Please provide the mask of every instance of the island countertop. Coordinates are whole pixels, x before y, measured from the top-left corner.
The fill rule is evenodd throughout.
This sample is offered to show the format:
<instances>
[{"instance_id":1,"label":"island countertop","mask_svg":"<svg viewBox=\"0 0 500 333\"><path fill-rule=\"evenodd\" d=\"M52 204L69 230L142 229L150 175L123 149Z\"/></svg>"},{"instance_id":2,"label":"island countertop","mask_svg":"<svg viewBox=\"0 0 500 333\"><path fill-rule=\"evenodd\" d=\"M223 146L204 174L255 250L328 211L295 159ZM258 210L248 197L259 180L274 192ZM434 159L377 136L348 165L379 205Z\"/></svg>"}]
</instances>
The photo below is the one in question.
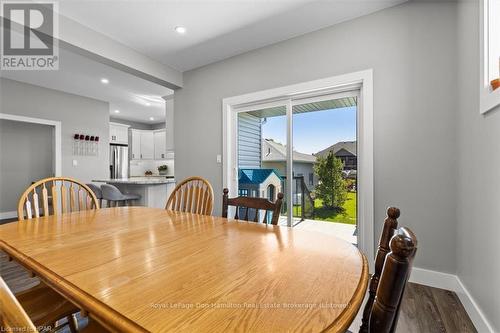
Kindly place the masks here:
<instances>
[{"instance_id":1,"label":"island countertop","mask_svg":"<svg viewBox=\"0 0 500 333\"><path fill-rule=\"evenodd\" d=\"M158 185L175 183L175 178L155 177L129 177L131 178L108 179L95 179L91 181L98 182L114 184L118 184L141 185Z\"/></svg>"}]
</instances>

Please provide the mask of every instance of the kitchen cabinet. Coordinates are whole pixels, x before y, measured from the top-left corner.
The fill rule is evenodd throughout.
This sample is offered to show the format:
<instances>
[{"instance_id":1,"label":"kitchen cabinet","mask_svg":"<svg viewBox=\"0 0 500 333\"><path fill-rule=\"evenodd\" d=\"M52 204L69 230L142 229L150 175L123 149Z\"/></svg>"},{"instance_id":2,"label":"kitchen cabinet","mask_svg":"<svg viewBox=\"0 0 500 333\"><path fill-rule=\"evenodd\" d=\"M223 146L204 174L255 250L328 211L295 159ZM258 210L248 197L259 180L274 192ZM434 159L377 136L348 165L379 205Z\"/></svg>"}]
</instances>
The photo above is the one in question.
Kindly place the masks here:
<instances>
[{"instance_id":1,"label":"kitchen cabinet","mask_svg":"<svg viewBox=\"0 0 500 333\"><path fill-rule=\"evenodd\" d=\"M154 157L154 136L152 131L141 131L140 134L140 153L141 159L153 159Z\"/></svg>"},{"instance_id":2,"label":"kitchen cabinet","mask_svg":"<svg viewBox=\"0 0 500 333\"><path fill-rule=\"evenodd\" d=\"M109 142L112 144L128 144L128 130L129 126L127 125L116 123L110 123L109 126Z\"/></svg>"},{"instance_id":3,"label":"kitchen cabinet","mask_svg":"<svg viewBox=\"0 0 500 333\"><path fill-rule=\"evenodd\" d=\"M131 129L132 136L131 149L131 159L136 160L157 160L173 158L172 154L167 154L166 139L166 133L165 129L155 130L143 130Z\"/></svg>"},{"instance_id":4,"label":"kitchen cabinet","mask_svg":"<svg viewBox=\"0 0 500 333\"><path fill-rule=\"evenodd\" d=\"M149 130L140 130L132 129L132 142L131 146L132 154L131 158L135 160L150 160L154 159L154 136L153 131Z\"/></svg>"},{"instance_id":5,"label":"kitchen cabinet","mask_svg":"<svg viewBox=\"0 0 500 333\"><path fill-rule=\"evenodd\" d=\"M154 158L157 160L161 159L165 159L167 157L166 144L166 132L165 128L160 130L156 130L153 132L154 138Z\"/></svg>"},{"instance_id":6,"label":"kitchen cabinet","mask_svg":"<svg viewBox=\"0 0 500 333\"><path fill-rule=\"evenodd\" d=\"M132 141L131 146L132 153L131 154L131 158L134 159L141 159L141 152L140 141L141 143L140 136L141 136L140 131L132 129L131 132Z\"/></svg>"}]
</instances>

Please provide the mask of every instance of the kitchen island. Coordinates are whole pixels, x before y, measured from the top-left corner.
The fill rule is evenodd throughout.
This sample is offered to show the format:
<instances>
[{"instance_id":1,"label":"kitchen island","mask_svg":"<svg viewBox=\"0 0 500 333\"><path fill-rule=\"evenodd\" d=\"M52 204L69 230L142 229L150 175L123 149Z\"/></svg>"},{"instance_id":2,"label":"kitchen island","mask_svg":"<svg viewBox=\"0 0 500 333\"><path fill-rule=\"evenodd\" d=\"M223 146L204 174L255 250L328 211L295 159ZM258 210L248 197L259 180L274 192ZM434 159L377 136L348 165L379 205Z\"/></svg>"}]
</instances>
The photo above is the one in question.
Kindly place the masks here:
<instances>
[{"instance_id":1,"label":"kitchen island","mask_svg":"<svg viewBox=\"0 0 500 333\"><path fill-rule=\"evenodd\" d=\"M164 208L168 198L175 187L175 179L163 177L156 177L135 177L115 179L96 179L92 181L110 184L116 186L122 193L133 194L137 194L141 196L141 199L133 202L132 205L144 206L154 208Z\"/></svg>"}]
</instances>

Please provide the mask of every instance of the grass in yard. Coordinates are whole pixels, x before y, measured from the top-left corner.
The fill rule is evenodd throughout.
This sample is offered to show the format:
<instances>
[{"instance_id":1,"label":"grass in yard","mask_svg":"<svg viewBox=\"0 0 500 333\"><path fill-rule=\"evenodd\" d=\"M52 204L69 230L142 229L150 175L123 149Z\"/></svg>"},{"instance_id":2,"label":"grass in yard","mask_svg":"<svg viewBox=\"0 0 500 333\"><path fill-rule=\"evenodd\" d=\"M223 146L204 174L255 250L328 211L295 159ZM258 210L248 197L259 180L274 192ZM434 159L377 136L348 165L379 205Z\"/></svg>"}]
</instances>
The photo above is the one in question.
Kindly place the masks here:
<instances>
[{"instance_id":1,"label":"grass in yard","mask_svg":"<svg viewBox=\"0 0 500 333\"><path fill-rule=\"evenodd\" d=\"M347 199L343 206L344 209L341 213L335 210L324 208L321 199L315 199L315 220L318 220L334 222L350 224L356 224L356 192L347 192Z\"/></svg>"}]
</instances>

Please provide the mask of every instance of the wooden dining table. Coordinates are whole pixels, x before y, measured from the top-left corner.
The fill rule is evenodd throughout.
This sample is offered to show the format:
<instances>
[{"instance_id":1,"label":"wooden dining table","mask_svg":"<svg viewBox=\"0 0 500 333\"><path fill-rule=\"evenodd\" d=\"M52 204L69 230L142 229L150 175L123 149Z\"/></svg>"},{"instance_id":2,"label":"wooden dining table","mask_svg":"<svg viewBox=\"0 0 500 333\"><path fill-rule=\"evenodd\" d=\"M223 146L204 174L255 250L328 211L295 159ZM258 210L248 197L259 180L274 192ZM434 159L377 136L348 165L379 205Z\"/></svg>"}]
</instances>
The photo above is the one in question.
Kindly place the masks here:
<instances>
[{"instance_id":1,"label":"wooden dining table","mask_svg":"<svg viewBox=\"0 0 500 333\"><path fill-rule=\"evenodd\" d=\"M330 235L284 227L143 207L116 207L90 211L84 211L32 219L0 226L0 248L10 256L111 331L122 332L215 332L230 331L253 332L344 332L353 320L361 305L368 281L368 268L365 256L352 244Z\"/></svg>"}]
</instances>

